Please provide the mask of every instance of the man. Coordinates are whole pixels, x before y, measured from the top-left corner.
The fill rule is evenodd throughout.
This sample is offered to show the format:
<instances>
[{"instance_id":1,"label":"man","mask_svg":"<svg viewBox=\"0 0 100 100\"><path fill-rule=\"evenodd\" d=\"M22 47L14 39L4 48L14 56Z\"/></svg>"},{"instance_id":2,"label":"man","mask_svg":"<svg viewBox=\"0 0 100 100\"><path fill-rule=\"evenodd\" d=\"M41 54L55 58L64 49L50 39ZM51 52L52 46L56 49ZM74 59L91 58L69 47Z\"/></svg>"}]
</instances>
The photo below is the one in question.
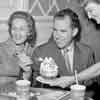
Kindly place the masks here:
<instances>
[{"instance_id":1,"label":"man","mask_svg":"<svg viewBox=\"0 0 100 100\"><path fill-rule=\"evenodd\" d=\"M96 28L100 28L99 25L100 27L100 10L99 12L100 6L100 1L98 0L84 0L83 4L82 5L82 6L84 9L89 20L93 22L95 22ZM79 73L78 78L80 81L86 80L96 77L100 75L100 62L96 64L94 64L94 65ZM72 83L75 82L73 75L72 77L70 78L74 80L71 80ZM69 85L69 83L67 80L65 83L66 85L65 86ZM70 77L66 77L63 79L68 80L69 80ZM50 83L53 84L59 84L56 82L52 82L54 83ZM61 82L58 83L61 84ZM58 78L57 81L59 80Z\"/></svg>"},{"instance_id":2,"label":"man","mask_svg":"<svg viewBox=\"0 0 100 100\"><path fill-rule=\"evenodd\" d=\"M74 79L70 76L74 75L75 70L77 70L78 73L85 69L91 65L95 63L94 54L91 48L88 46L84 44L79 42L80 38L81 27L79 19L76 13L74 12L70 9L64 9L56 13L55 17L54 15L53 26L53 32L51 37L48 42L38 47L34 52L33 56L34 64L33 68L34 72L33 75L34 79L33 86L36 86L37 83L35 78L40 75L39 72L40 67L40 63L38 59L40 58L44 59L46 57L52 57L56 63L59 68L58 67L59 76L58 80L54 80L54 82L56 84L52 84L53 82L53 80L49 85L62 87L65 88L66 88L66 79L67 75L69 78L67 78L69 82L70 85L73 80ZM68 62L66 58L67 55L69 58L69 65L68 67Z\"/></svg>"}]
</instances>

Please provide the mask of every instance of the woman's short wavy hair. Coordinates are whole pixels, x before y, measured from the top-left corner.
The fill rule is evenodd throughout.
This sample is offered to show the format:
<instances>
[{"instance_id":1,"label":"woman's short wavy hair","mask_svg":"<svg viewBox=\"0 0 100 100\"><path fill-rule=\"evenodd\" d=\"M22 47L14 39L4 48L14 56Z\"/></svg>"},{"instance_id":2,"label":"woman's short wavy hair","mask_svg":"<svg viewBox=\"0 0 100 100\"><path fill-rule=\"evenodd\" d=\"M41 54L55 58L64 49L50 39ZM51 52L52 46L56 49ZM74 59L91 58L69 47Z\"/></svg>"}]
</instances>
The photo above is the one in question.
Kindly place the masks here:
<instances>
[{"instance_id":1,"label":"woman's short wavy hair","mask_svg":"<svg viewBox=\"0 0 100 100\"><path fill-rule=\"evenodd\" d=\"M10 16L8 21L9 31L10 36L12 36L11 29L12 31L12 23L14 19L19 18L25 19L28 24L28 26L30 30L30 34L27 38L25 42L26 43L27 42L33 47L35 45L37 36L36 29L35 21L33 17L27 12L23 11L17 11L13 13L12 12L11 16Z\"/></svg>"},{"instance_id":2,"label":"woman's short wavy hair","mask_svg":"<svg viewBox=\"0 0 100 100\"><path fill-rule=\"evenodd\" d=\"M88 3L93 3L91 2L98 4L100 4L100 0L84 0L82 4L80 5L85 8L86 7Z\"/></svg>"}]
</instances>

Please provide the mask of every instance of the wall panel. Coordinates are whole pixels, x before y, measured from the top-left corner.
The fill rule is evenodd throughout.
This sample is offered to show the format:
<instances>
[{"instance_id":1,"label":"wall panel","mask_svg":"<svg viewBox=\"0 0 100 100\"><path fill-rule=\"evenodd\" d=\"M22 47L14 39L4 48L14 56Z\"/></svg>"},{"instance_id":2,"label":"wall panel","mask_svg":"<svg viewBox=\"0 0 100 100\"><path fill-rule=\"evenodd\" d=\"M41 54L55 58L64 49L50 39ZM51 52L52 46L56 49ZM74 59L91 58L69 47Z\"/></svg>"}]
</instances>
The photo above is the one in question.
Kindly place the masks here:
<instances>
[{"instance_id":1,"label":"wall panel","mask_svg":"<svg viewBox=\"0 0 100 100\"><path fill-rule=\"evenodd\" d=\"M50 36L52 32L52 17L58 10L69 7L72 9L78 14L81 21L82 27L82 37L81 41L86 43L87 44L91 45L91 46L94 50L96 53L96 61L100 61L100 43L100 30L96 30L93 24L89 22L85 16L84 17L84 12L81 6L81 2L84 0L28 0L29 2L29 11L35 19L36 21L37 31L38 35L38 39L37 43L40 44L46 42ZM7 20L7 19L12 12L18 9L18 5L16 4L20 3L20 0L0 0L0 31L0 41L6 40L6 39L8 36L7 28L6 24L7 25L5 20ZM25 4L25 1L24 2Z\"/></svg>"},{"instance_id":2,"label":"wall panel","mask_svg":"<svg viewBox=\"0 0 100 100\"><path fill-rule=\"evenodd\" d=\"M50 37L50 32L53 32L51 31L53 30L50 31L50 28L46 28L47 30L44 31L44 29L42 25L43 22L44 28L45 27L47 22L48 24L49 25L50 23L50 27L52 25L47 19L51 19L51 23L52 22L52 18L49 17L52 16L57 12L55 11L57 11L61 9L69 7L70 8L74 10L79 16L81 22L82 28L82 37L81 41L91 46L95 52L96 56L96 61L100 61L100 44L99 46L100 42L100 30L97 31L92 23L89 23L87 19L84 15L84 11L82 7L81 8L81 4L83 0L37 0L40 1L40 4L43 5L43 8L45 12L46 12L49 7L46 7L52 5L52 1L56 1L57 7L55 4L52 8L49 14L47 15L49 16L44 16L42 14L42 17L44 17L45 20L45 17L47 21L46 20L46 24L45 21L42 22L38 20L36 21L42 24L38 24L37 26L38 30L39 42L44 40L48 38L48 33ZM39 15L34 15L37 13L37 10L34 10L31 14L34 16L37 16L34 18L39 19L38 16ZM30 0L29 6L31 10L32 4L34 1L35 3L35 0ZM39 16L42 21L42 19L40 14ZM58 7L59 9L56 8ZM45 26L44 24L45 23Z\"/></svg>"}]
</instances>

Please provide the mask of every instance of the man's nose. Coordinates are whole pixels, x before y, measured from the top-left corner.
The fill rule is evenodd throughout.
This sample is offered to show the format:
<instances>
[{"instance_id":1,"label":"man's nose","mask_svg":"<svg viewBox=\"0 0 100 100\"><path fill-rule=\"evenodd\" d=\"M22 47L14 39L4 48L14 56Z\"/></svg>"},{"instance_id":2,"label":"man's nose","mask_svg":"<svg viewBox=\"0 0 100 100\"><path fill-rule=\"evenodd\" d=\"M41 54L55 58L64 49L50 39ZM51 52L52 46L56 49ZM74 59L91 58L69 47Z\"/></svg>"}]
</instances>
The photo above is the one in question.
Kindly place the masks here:
<instances>
[{"instance_id":1,"label":"man's nose","mask_svg":"<svg viewBox=\"0 0 100 100\"><path fill-rule=\"evenodd\" d=\"M62 37L60 35L56 35L55 38L57 40L58 40Z\"/></svg>"}]
</instances>

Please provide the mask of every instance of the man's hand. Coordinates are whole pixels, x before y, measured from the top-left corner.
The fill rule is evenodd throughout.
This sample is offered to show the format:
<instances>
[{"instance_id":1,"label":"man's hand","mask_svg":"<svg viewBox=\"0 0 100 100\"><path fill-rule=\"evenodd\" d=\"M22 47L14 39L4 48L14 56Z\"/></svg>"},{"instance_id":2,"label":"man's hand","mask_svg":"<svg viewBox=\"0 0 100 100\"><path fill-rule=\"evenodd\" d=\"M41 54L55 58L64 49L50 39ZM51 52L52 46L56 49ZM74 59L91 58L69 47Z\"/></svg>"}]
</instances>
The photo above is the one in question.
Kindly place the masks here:
<instances>
[{"instance_id":1,"label":"man's hand","mask_svg":"<svg viewBox=\"0 0 100 100\"><path fill-rule=\"evenodd\" d=\"M63 76L59 78L57 78L57 79L52 81L49 85L52 86L59 86L63 88L67 87L73 83L74 81L74 77L72 76Z\"/></svg>"}]
</instances>

